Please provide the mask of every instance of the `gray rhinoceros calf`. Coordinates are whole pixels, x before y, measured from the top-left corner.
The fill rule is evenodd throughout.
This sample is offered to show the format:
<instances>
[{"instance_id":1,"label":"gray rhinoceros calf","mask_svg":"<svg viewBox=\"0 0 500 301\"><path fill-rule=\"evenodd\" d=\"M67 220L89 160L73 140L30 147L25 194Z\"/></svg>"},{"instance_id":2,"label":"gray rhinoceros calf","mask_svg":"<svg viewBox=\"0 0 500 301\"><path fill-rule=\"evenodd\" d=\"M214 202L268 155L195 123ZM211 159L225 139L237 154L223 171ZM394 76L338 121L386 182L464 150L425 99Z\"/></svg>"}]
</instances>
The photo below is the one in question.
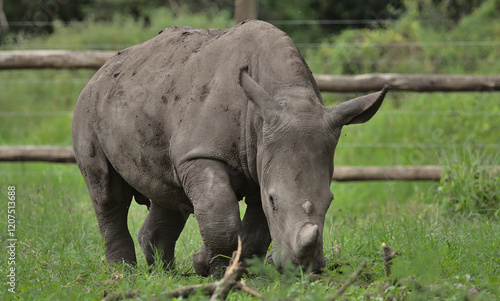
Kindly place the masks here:
<instances>
[{"instance_id":1,"label":"gray rhinoceros calf","mask_svg":"<svg viewBox=\"0 0 500 301\"><path fill-rule=\"evenodd\" d=\"M136 260L133 241L127 227L127 214L133 196L138 203L150 205L150 211L137 236L149 264L153 264L155 247L161 251L163 261L168 265L173 264L175 245L189 214L193 212L198 222L203 243L199 252L194 257L194 270L202 276L217 273L219 268L228 264L228 258L237 247L237 237L241 235L243 243L242 258L264 257L273 240L272 260L278 268L288 261L317 271L326 265L322 248L324 219L332 199L330 188L334 152L343 125L366 122L374 115L382 103L386 90L351 100L329 108L325 107L312 74L291 39L283 32L265 22L247 21L227 30L197 29L186 27L169 27L152 39L119 52L96 73L81 93L75 109L72 130L73 147L78 165L85 180L105 244L106 257L109 262L135 264ZM241 221L238 202L244 197L247 205L246 213Z\"/></svg>"}]
</instances>

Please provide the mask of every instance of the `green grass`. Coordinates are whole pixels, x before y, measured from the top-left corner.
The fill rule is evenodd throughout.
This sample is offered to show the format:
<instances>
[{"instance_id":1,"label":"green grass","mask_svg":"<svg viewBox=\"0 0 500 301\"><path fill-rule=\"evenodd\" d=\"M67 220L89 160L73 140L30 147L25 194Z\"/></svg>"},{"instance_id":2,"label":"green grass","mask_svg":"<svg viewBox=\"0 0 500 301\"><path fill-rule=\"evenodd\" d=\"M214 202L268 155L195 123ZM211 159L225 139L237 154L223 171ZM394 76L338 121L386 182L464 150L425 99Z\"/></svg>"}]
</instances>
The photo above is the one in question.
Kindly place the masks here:
<instances>
[{"instance_id":1,"label":"green grass","mask_svg":"<svg viewBox=\"0 0 500 301\"><path fill-rule=\"evenodd\" d=\"M405 300L423 300L433 297L459 298L476 291L478 300L490 300L499 294L500 243L497 237L500 227L499 222L480 216L473 218L444 214L439 204L433 202L433 189L423 192L414 192L413 199L397 201L383 198L361 196L358 200L344 201L345 195L343 188L336 190L336 198L326 218L324 247L328 267L323 279L312 281L307 274L296 270L280 275L272 267L257 264L251 269L256 274L246 278L248 283L270 299L283 298L315 300L330 296L361 262L366 262L368 267L356 284L345 293L352 298L401 296ZM191 217L177 245L177 265L175 273L156 269L151 274L145 269L146 264L138 245L135 244L140 266L129 272L110 268L105 264L104 250L91 204L83 181L74 165L30 163L3 163L0 184L3 196L7 194L7 186L15 184L17 195L17 224L16 235L19 241L16 249L17 283L17 294L12 296L3 285L0 297L4 300L14 299L33 300L64 299L99 299L107 292L135 289L142 290L141 298L146 300L163 292L188 284L210 282L214 279L181 275L193 272L191 258L200 246L201 240L195 220ZM403 255L395 259L390 278L385 278L380 246L383 241ZM393 183L373 183L367 186L363 184L348 184L359 190L374 188L385 190L386 197L397 198L400 186ZM130 214L129 227L134 237L146 215L146 207L133 204ZM233 293L231 300L248 299L243 293ZM7 257L1 256L0 265L5 268ZM6 241L7 233L3 230L0 234L2 241ZM0 224L0 229L6 229L6 222L4 218ZM398 280L399 285L391 286L385 283ZM345 184L333 184L334 188L341 187Z\"/></svg>"},{"instance_id":2,"label":"green grass","mask_svg":"<svg viewBox=\"0 0 500 301\"><path fill-rule=\"evenodd\" d=\"M442 200L467 199L485 192L499 194L488 186L498 187L499 178L453 178L452 182L385 182L331 183L336 197L326 217L324 245L328 268L321 279L311 279L306 272L288 270L282 275L268 265L255 263L245 280L268 299L321 300L333 295L362 261L368 264L368 268L344 296L350 300L378 299L415 300L492 300L500 298L500 260L499 221L496 215L472 214L451 211ZM101 299L106 292L141 289L141 299L147 300L164 292L187 284L206 283L214 280L185 274L192 273L192 255L198 251L201 241L195 218L191 217L177 245L175 272L147 271L145 260L137 243L138 267L127 272L120 268L109 268L105 262L103 243L83 179L75 165L32 163L0 163L0 185L1 213L6 212L7 187L15 184L17 195L16 211L18 244L16 249L17 285L16 294L9 294L3 278L0 288L0 300L16 300ZM336 165L403 165L444 164L451 169L485 164L470 152L454 161L454 154L481 147L480 158L498 158L500 124L498 94L485 92L467 93L412 93L390 92L378 114L366 124L344 127L335 158ZM71 145L70 132L73 107L80 92L95 71L86 70L0 71L0 145ZM151 27L145 28L130 18L116 17L112 24L88 22L81 28L57 26L54 35L32 39L23 39L17 44L3 49L70 48L91 48L95 45L116 50L151 38L162 28L178 24L205 27L230 27L228 14L211 19L203 15L174 17L168 11L158 10L151 20ZM469 66L433 66L432 61L440 57L461 58L459 47L441 53L425 49L408 59L408 64L393 69L394 64L356 70L375 72L400 71L421 72L495 74L499 71L491 53L475 52L466 55L487 59L486 63ZM325 63L353 59L386 59L384 52L373 56L364 47L349 52L321 47L304 53L314 72L343 73L347 71ZM335 39L341 42L355 40L358 33L369 41L390 41L399 29L408 33L404 38L425 41L442 36L410 20L404 20L386 31L368 30L345 33ZM401 254L394 262L391 277L385 277L380 246L383 241ZM134 238L147 212L146 208L133 203L129 217L129 228ZM352 98L358 94L324 94L328 106ZM473 18L468 18L453 33L455 39L462 38L475 23ZM478 38L496 40L498 32L494 24L475 34ZM0 220L0 241L5 242L8 237L6 217ZM7 275L7 257L4 252L0 258L1 276ZM242 293L230 293L230 300L250 299ZM406 61L406 54L395 52L389 55ZM497 211L500 207L497 201L487 205Z\"/></svg>"},{"instance_id":3,"label":"green grass","mask_svg":"<svg viewBox=\"0 0 500 301\"><path fill-rule=\"evenodd\" d=\"M498 205L500 202L500 174L493 172L495 166L499 166L498 157L486 157L478 150L456 154L448 159L441 184L437 191L444 208L451 214L462 214L465 216L475 214L480 214L488 216L495 219L500 219L500 209Z\"/></svg>"}]
</instances>

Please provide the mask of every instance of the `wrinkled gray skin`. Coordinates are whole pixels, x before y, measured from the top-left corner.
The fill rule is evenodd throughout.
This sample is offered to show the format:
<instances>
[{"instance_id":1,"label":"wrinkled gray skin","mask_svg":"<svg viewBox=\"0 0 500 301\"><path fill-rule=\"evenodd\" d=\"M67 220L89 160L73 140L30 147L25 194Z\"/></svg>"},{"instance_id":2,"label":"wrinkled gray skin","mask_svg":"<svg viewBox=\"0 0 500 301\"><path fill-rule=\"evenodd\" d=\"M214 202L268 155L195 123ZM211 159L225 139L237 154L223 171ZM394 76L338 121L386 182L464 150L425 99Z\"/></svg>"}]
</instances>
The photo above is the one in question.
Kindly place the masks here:
<instances>
[{"instance_id":1,"label":"wrinkled gray skin","mask_svg":"<svg viewBox=\"0 0 500 301\"><path fill-rule=\"evenodd\" d=\"M181 27L167 28L153 39L121 51L107 62L94 76L82 92L76 106L72 130L73 148L92 200L101 233L104 237L106 258L111 263L137 263L133 242L127 227L127 214L133 195L138 203L150 205L150 211L137 236L149 264L153 264L154 247L162 251L163 261L169 266L173 264L175 244L189 214L194 213L198 222L203 242L201 249L194 257L194 270L200 275L213 274L228 263L228 259L220 254L230 256L237 246L237 236L241 235L243 243L242 258L264 257L272 240L273 250L270 259L279 268L288 260L297 265L308 266L317 271L326 265L322 249L324 218L332 199L329 183L333 173L333 155L343 125L369 121L381 104L386 90L326 108L309 69L291 40L285 33L264 22L248 21L227 30L210 30ZM240 219L238 201L244 197L248 206L244 218Z\"/></svg>"}]
</instances>

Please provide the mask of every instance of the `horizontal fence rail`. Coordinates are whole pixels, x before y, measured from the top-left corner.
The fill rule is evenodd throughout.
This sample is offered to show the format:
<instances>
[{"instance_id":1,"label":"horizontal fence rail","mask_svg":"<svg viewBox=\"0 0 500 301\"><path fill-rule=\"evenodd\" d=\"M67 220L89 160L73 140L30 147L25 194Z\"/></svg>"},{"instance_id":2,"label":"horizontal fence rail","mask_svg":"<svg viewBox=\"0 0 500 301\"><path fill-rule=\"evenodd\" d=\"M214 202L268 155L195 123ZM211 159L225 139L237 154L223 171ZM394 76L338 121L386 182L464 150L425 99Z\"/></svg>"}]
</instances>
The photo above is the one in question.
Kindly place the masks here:
<instances>
[{"instance_id":1,"label":"horizontal fence rail","mask_svg":"<svg viewBox=\"0 0 500 301\"><path fill-rule=\"evenodd\" d=\"M441 75L373 74L355 75L351 76L343 75L328 75L318 74L314 76L320 90L324 92L366 92L379 90L386 84L393 90L423 92L456 92L479 91L500 91L500 76ZM98 69L112 56L117 52L113 51L89 51L53 50L23 50L19 51L0 51L0 70L19 69L40 69L44 68L67 69L83 68Z\"/></svg>"},{"instance_id":2,"label":"horizontal fence rail","mask_svg":"<svg viewBox=\"0 0 500 301\"><path fill-rule=\"evenodd\" d=\"M0 162L38 162L61 163L76 163L73 150L71 147L38 146L0 146Z\"/></svg>"},{"instance_id":3,"label":"horizontal fence rail","mask_svg":"<svg viewBox=\"0 0 500 301\"><path fill-rule=\"evenodd\" d=\"M341 166L335 167L332 181L344 182L351 181L440 181L443 175L443 169L439 166L365 166L361 167L347 166Z\"/></svg>"},{"instance_id":4,"label":"horizontal fence rail","mask_svg":"<svg viewBox=\"0 0 500 301\"><path fill-rule=\"evenodd\" d=\"M342 166L335 167L335 169L332 181L346 182L349 181L439 181L443 175L443 169L439 166L432 166L372 166L368 167ZM71 147L35 146L2 146L0 149L0 162L41 162L64 163L75 163L74 153ZM496 172L500 171L500 167L496 167Z\"/></svg>"},{"instance_id":5,"label":"horizontal fence rail","mask_svg":"<svg viewBox=\"0 0 500 301\"><path fill-rule=\"evenodd\" d=\"M324 92L366 92L380 90L384 85L388 84L391 90L422 92L459 92L482 91L500 91L500 76L479 76L457 75L432 75L400 74L365 74L352 76L340 75L314 75L316 81L320 90Z\"/></svg>"},{"instance_id":6,"label":"horizontal fence rail","mask_svg":"<svg viewBox=\"0 0 500 301\"><path fill-rule=\"evenodd\" d=\"M74 69L79 68L98 69L110 58L117 52L113 51L101 51L89 50L85 51L65 50L22 50L18 51L15 50L11 51L0 51L0 70L17 69L42 69L46 68L59 69Z\"/></svg>"}]
</instances>

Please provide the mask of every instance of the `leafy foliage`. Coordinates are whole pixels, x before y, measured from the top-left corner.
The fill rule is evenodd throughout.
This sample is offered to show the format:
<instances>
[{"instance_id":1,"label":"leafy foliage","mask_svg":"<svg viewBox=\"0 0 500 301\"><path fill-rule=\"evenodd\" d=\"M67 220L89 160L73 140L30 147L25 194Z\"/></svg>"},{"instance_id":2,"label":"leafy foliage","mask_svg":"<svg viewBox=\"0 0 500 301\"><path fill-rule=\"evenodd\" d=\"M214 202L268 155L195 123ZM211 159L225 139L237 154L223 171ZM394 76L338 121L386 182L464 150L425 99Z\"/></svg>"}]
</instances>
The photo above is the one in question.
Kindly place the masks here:
<instances>
[{"instance_id":1,"label":"leafy foliage","mask_svg":"<svg viewBox=\"0 0 500 301\"><path fill-rule=\"evenodd\" d=\"M500 46L488 43L499 40L500 34L500 23L491 21L500 18L500 0L486 0L483 5L471 14L461 19L457 25L449 30L444 30L442 26L437 29L429 22L422 22L421 15L416 5L409 6L408 11L397 21L388 25L384 28L380 28L357 30L347 30L338 36L328 37L318 50L314 49L306 51L306 57L308 52L315 52L319 54L308 62L317 73L354 74L377 72L446 74L451 73L457 74L496 73L500 66L497 56Z\"/></svg>"},{"instance_id":2,"label":"leafy foliage","mask_svg":"<svg viewBox=\"0 0 500 301\"><path fill-rule=\"evenodd\" d=\"M11 31L15 33L20 32L31 35L38 35L44 33L51 33L53 29L52 25L41 24L41 25L36 22L49 22L57 19L66 22L74 20L82 20L84 17L83 7L88 4L93 0L66 1L68 0L21 0L17 1L4 1L4 11L9 22L16 22L27 23L11 26Z\"/></svg>"},{"instance_id":3,"label":"leafy foliage","mask_svg":"<svg viewBox=\"0 0 500 301\"><path fill-rule=\"evenodd\" d=\"M17 25L10 28L13 33L23 32L30 35L36 35L53 32L53 26L48 24L33 26L37 22L44 22L58 20L65 22L76 20L80 21L88 18L105 21L112 21L116 15L129 16L148 24L154 11L160 8L168 8L176 15L183 12L208 14L213 17L221 13L228 13L232 15L234 8L234 0L188 0L184 1L170 0L83 0L77 1L55 0L23 0L19 1L5 1L5 11L8 20L27 22L27 25ZM258 18L265 20L284 20L288 21L311 20L395 20L409 11L420 18L431 20L438 27L444 24L454 25L464 17L469 14L486 0L475 0L471 1L459 0L440 1L434 0L422 0L414 1L404 0L326 1L328 0L282 1L260 0L258 6ZM290 34L296 42L304 43L314 41L326 34L336 34L344 30L371 27L370 23L360 22L341 24L320 24L314 23L304 23L300 26L283 24L277 25L282 29Z\"/></svg>"}]
</instances>

